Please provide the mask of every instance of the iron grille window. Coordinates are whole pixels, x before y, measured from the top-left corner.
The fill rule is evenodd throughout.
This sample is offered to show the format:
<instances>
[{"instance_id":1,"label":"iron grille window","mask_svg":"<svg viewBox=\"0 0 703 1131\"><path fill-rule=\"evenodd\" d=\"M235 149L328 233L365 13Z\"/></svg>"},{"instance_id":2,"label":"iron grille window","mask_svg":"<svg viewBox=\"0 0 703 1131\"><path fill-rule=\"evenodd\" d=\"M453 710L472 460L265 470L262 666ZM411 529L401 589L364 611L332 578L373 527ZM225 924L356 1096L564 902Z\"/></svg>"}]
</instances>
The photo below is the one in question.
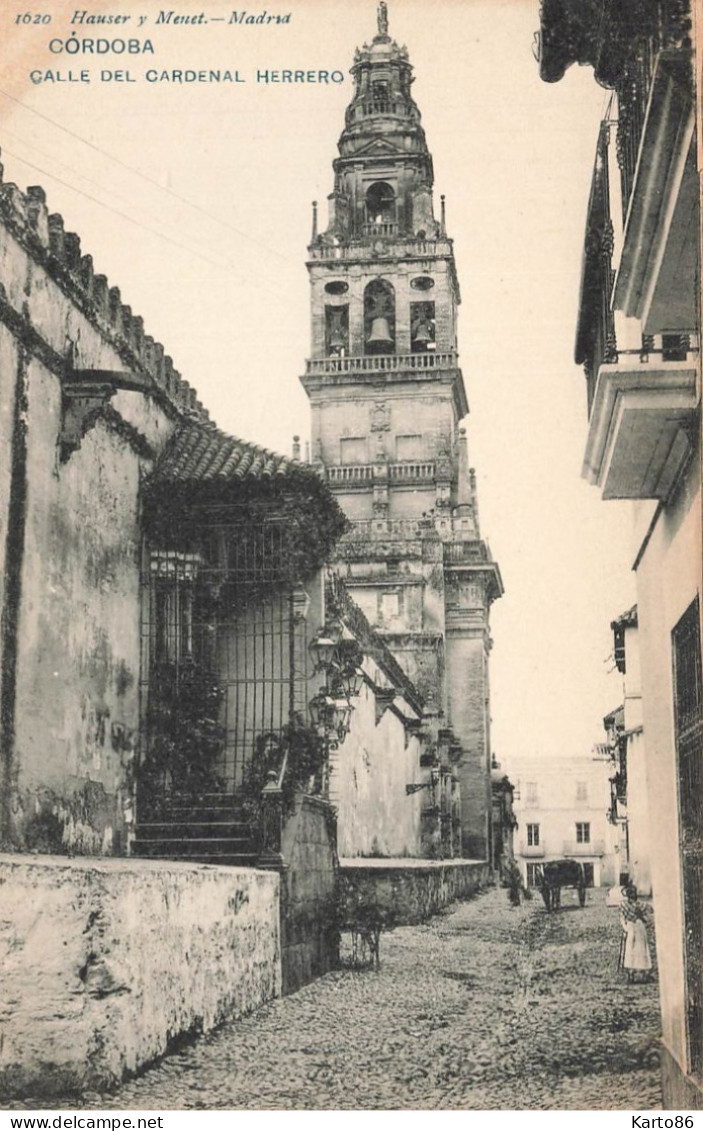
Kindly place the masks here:
<instances>
[{"instance_id":1,"label":"iron grille window","mask_svg":"<svg viewBox=\"0 0 703 1131\"><path fill-rule=\"evenodd\" d=\"M527 824L527 843L529 847L535 847L540 845L540 828L539 824Z\"/></svg>"},{"instance_id":2,"label":"iron grille window","mask_svg":"<svg viewBox=\"0 0 703 1131\"><path fill-rule=\"evenodd\" d=\"M703 790L703 699L699 602L696 598L672 631L675 727L680 823L680 846L683 880L684 908L684 946L688 1009L688 1036L690 1071L699 1075L703 1069L703 808L701 801Z\"/></svg>"},{"instance_id":3,"label":"iron grille window","mask_svg":"<svg viewBox=\"0 0 703 1131\"><path fill-rule=\"evenodd\" d=\"M576 822L576 844L590 844L591 837L590 834L590 822Z\"/></svg>"},{"instance_id":4,"label":"iron grille window","mask_svg":"<svg viewBox=\"0 0 703 1131\"><path fill-rule=\"evenodd\" d=\"M291 524L247 512L245 508L220 508L182 535L187 549L160 548L147 551L142 608L142 701L145 721L146 763L158 767L156 789L169 792L200 790L236 794L246 779L250 765L267 736L277 735L296 713L305 713L308 665L305 619L296 616L295 593L285 573L290 557ZM206 774L206 756L193 772L191 763L198 760L199 744L207 754L210 768Z\"/></svg>"}]
</instances>

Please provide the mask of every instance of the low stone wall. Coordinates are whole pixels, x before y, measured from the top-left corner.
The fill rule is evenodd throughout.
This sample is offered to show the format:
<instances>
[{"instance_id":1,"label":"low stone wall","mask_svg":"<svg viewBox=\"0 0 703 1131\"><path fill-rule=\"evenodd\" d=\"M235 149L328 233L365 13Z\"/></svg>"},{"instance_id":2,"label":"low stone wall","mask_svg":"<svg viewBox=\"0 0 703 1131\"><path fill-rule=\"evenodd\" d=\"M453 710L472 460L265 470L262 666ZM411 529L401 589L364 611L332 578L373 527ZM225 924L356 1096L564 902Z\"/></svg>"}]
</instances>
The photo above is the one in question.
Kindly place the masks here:
<instances>
[{"instance_id":1,"label":"low stone wall","mask_svg":"<svg viewBox=\"0 0 703 1131\"><path fill-rule=\"evenodd\" d=\"M333 811L329 803L318 798L297 794L292 812L285 822L282 839L282 855L285 862L281 892L281 936L283 992L290 993L336 966L339 958L339 941L336 914L337 875L336 834Z\"/></svg>"},{"instance_id":2,"label":"low stone wall","mask_svg":"<svg viewBox=\"0 0 703 1131\"><path fill-rule=\"evenodd\" d=\"M471 898L479 888L490 883L490 870L486 861L458 860L435 861L431 860L342 858L340 862L340 883L345 916L349 923L358 912L363 917L378 914L380 924L391 926L417 923L426 919L454 901Z\"/></svg>"},{"instance_id":3,"label":"low stone wall","mask_svg":"<svg viewBox=\"0 0 703 1131\"><path fill-rule=\"evenodd\" d=\"M113 1085L163 1053L179 1037L203 1032L280 994L279 877L255 870L155 861L1 855L0 860L0 954L3 968L0 1007L0 1096L17 1097L24 1095L50 1096Z\"/></svg>"}]
</instances>

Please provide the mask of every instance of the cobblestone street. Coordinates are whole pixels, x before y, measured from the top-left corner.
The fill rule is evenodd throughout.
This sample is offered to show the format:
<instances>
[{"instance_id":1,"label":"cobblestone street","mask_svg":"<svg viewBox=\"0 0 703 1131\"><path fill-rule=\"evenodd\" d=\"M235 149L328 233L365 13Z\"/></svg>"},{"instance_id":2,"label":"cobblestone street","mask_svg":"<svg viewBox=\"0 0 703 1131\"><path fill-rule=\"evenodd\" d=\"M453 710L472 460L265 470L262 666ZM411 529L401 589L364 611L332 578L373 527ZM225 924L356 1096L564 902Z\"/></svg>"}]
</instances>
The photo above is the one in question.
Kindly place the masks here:
<instances>
[{"instance_id":1,"label":"cobblestone street","mask_svg":"<svg viewBox=\"0 0 703 1131\"><path fill-rule=\"evenodd\" d=\"M619 935L618 910L604 907L605 892L589 891L586 909L578 909L575 892L564 892L562 911L549 916L538 898L512 909L503 890L492 890L419 926L399 928L381 938L381 972L344 968L172 1055L112 1095L85 1095L82 1106L122 1109L660 1109L657 1044L659 1023L656 985L628 986L616 967Z\"/></svg>"}]
</instances>

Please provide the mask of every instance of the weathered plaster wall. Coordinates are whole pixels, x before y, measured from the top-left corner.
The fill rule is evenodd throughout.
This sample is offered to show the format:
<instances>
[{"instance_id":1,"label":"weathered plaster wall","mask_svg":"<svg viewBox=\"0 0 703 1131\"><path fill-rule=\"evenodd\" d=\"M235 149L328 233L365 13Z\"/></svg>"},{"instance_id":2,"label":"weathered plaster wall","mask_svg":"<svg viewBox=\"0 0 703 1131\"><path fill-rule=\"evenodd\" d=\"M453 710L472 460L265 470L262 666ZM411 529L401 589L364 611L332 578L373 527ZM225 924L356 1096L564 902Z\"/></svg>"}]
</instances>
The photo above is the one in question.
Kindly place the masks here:
<instances>
[{"instance_id":1,"label":"weathered plaster wall","mask_svg":"<svg viewBox=\"0 0 703 1131\"><path fill-rule=\"evenodd\" d=\"M27 518L21 604L16 715L17 765L17 836L20 843L46 851L68 850L85 853L118 852L124 847L125 813L131 807L130 775L136 747L139 671L139 539L138 504L140 460L125 440L98 422L66 464L59 466L54 456L61 392L54 377L33 364L29 372L29 409Z\"/></svg>"},{"instance_id":2,"label":"weathered plaster wall","mask_svg":"<svg viewBox=\"0 0 703 1131\"><path fill-rule=\"evenodd\" d=\"M672 832L679 827L677 767L672 672L672 630L700 590L701 562L701 514L700 455L695 455L674 502L660 514L637 570L637 595L642 683L644 736L649 800L650 855L656 927L663 1039L673 1061L685 1075L687 1068L686 1007L687 995L684 968L684 923L682 899L683 880L678 838Z\"/></svg>"},{"instance_id":3,"label":"weathered plaster wall","mask_svg":"<svg viewBox=\"0 0 703 1131\"><path fill-rule=\"evenodd\" d=\"M646 753L644 732L640 731L629 736L627 748L627 807L630 877L641 894L646 896L651 895L652 889L650 858L651 824L649 809L649 800L646 776Z\"/></svg>"},{"instance_id":4,"label":"weathered plaster wall","mask_svg":"<svg viewBox=\"0 0 703 1131\"><path fill-rule=\"evenodd\" d=\"M407 796L405 786L425 780L419 764L420 744L416 735L408 736L402 720L391 710L386 710L377 724L374 689L365 684L356 700L349 733L337 751L331 752L330 798L338 811L338 847L341 856L422 856L421 808L427 800L427 790Z\"/></svg>"},{"instance_id":5,"label":"weathered plaster wall","mask_svg":"<svg viewBox=\"0 0 703 1131\"><path fill-rule=\"evenodd\" d=\"M395 926L421 922L456 900L470 898L482 887L490 883L490 865L482 861L431 861L375 860L363 861L340 858L340 882L348 924L353 922L355 913L362 912L361 918L372 922L375 914L381 924Z\"/></svg>"},{"instance_id":6,"label":"weathered plaster wall","mask_svg":"<svg viewBox=\"0 0 703 1131\"><path fill-rule=\"evenodd\" d=\"M3 1003L0 1009L0 1092L6 1096L45 1096L113 1085L165 1051L178 1035L206 1032L225 1019L243 1013L280 993L278 875L252 870L145 861L90 861L0 856L0 948L3 958Z\"/></svg>"},{"instance_id":7,"label":"weathered plaster wall","mask_svg":"<svg viewBox=\"0 0 703 1131\"><path fill-rule=\"evenodd\" d=\"M64 232L60 217L48 217L41 190L29 190L26 198L12 185L0 185L0 382L0 496L9 503L0 520L0 576L3 626L2 795L0 842L9 847L58 852L119 853L127 848L132 812L132 767L138 721L139 633L139 485L191 397L169 361L103 277L94 275L91 256L81 256L78 237ZM71 369L113 371L143 384L144 391L118 389L69 456L60 446L66 415L66 376Z\"/></svg>"},{"instance_id":8,"label":"weathered plaster wall","mask_svg":"<svg viewBox=\"0 0 703 1131\"><path fill-rule=\"evenodd\" d=\"M5 561L8 524L8 504L10 497L10 487L13 447L10 441L15 427L15 389L17 373L17 346L12 336L0 324L0 436L6 441L0 444L0 499L4 501L0 509L0 608L2 603L5 584Z\"/></svg>"},{"instance_id":9,"label":"weathered plaster wall","mask_svg":"<svg viewBox=\"0 0 703 1131\"><path fill-rule=\"evenodd\" d=\"M338 959L338 930L336 920L336 902L338 866L333 809L329 803L319 798L298 794L295 798L293 808L283 828L282 853L286 868L281 881L281 940L283 992L290 993L336 966Z\"/></svg>"}]
</instances>

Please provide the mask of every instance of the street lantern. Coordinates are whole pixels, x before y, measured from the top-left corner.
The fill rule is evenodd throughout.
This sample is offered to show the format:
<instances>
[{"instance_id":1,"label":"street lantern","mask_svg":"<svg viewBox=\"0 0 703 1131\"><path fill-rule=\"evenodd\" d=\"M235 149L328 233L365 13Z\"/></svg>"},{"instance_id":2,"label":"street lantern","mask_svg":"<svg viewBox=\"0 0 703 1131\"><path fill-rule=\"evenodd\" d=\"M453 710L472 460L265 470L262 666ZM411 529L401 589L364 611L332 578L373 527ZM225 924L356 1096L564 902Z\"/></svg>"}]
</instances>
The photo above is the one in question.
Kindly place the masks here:
<instances>
[{"instance_id":1,"label":"street lantern","mask_svg":"<svg viewBox=\"0 0 703 1131\"><path fill-rule=\"evenodd\" d=\"M326 622L315 638L309 643L309 650L315 664L315 671L328 670L335 662L342 635L343 629L340 621L335 618Z\"/></svg>"},{"instance_id":2,"label":"street lantern","mask_svg":"<svg viewBox=\"0 0 703 1131\"><path fill-rule=\"evenodd\" d=\"M364 682L364 673L358 669L347 669L341 676L340 682L344 692L349 701L359 695Z\"/></svg>"},{"instance_id":3,"label":"street lantern","mask_svg":"<svg viewBox=\"0 0 703 1131\"><path fill-rule=\"evenodd\" d=\"M309 702L309 710L312 723L316 730L323 736L331 727L334 716L334 709L335 705L334 701L324 690L320 690Z\"/></svg>"},{"instance_id":4,"label":"street lantern","mask_svg":"<svg viewBox=\"0 0 703 1131\"><path fill-rule=\"evenodd\" d=\"M309 651L313 659L316 671L326 670L332 665L337 646L332 637L322 632L309 643Z\"/></svg>"},{"instance_id":5,"label":"street lantern","mask_svg":"<svg viewBox=\"0 0 703 1131\"><path fill-rule=\"evenodd\" d=\"M331 729L336 733L339 742L343 742L349 732L351 724L351 720L352 708L347 699L335 699L333 708L332 725Z\"/></svg>"}]
</instances>

